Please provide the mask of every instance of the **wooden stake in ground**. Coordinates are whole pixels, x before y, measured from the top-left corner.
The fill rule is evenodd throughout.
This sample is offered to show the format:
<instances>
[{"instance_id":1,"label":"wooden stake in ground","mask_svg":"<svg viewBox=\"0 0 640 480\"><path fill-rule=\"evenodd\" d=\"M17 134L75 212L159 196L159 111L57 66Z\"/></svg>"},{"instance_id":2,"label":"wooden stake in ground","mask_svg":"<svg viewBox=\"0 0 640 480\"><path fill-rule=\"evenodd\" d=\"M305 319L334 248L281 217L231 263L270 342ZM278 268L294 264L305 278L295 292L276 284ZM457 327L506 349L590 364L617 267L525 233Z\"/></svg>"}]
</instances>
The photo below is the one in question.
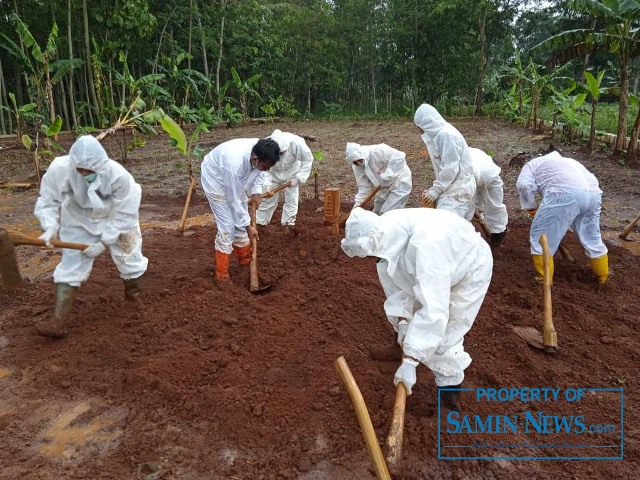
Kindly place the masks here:
<instances>
[{"instance_id":1,"label":"wooden stake in ground","mask_svg":"<svg viewBox=\"0 0 640 480\"><path fill-rule=\"evenodd\" d=\"M190 185L188 191L187 196L180 223L179 222L178 231L179 235L183 235L187 216L187 214L193 192L195 188L196 182L195 178L192 175Z\"/></svg>"},{"instance_id":2,"label":"wooden stake in ground","mask_svg":"<svg viewBox=\"0 0 640 480\"><path fill-rule=\"evenodd\" d=\"M364 436L366 445L373 463L377 478L390 480L390 474L386 464L362 395L357 385L343 356L340 356L335 362L335 366L341 379L345 385L354 405L360 426Z\"/></svg>"},{"instance_id":3,"label":"wooden stake in ground","mask_svg":"<svg viewBox=\"0 0 640 480\"><path fill-rule=\"evenodd\" d=\"M546 353L554 353L557 349L557 333L553 324L552 311L552 306L551 289L552 281L550 269L550 260L549 249L546 235L544 233L540 238L540 243L543 250L543 258L544 280L543 289L544 311L543 336L543 342Z\"/></svg>"},{"instance_id":4,"label":"wooden stake in ground","mask_svg":"<svg viewBox=\"0 0 640 480\"><path fill-rule=\"evenodd\" d=\"M640 220L640 211L636 216L624 230L619 234L619 238L627 241L627 237L631 231L636 225Z\"/></svg>"}]
</instances>

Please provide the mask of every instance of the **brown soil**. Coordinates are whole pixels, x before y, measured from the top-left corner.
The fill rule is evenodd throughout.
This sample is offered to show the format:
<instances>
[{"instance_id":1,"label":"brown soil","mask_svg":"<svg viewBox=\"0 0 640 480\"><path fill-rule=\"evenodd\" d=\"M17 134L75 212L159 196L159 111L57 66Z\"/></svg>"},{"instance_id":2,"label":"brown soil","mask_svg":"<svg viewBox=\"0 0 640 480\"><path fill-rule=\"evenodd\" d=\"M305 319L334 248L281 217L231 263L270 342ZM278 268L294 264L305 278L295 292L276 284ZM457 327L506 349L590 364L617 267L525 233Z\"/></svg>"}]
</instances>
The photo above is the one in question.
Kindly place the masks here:
<instances>
[{"instance_id":1,"label":"brown soil","mask_svg":"<svg viewBox=\"0 0 640 480\"><path fill-rule=\"evenodd\" d=\"M395 391L392 381L398 361L381 359L380 350L394 341L383 312L384 297L372 260L347 258L339 248L339 238L324 228L322 192L327 187L342 187L343 213L352 205L354 182L343 153L346 141L389 144L406 152L414 175L413 207L433 175L419 136L411 122L305 122L274 126L311 137L310 147L325 154L318 168L316 199L313 177L304 189L295 235L280 230L278 210L272 224L262 229L258 250L260 274L274 282L272 289L259 295L249 293L248 270L231 264L232 286L220 290L214 281L213 224L206 199L198 189L191 205L186 236L175 234L189 183L184 162L163 136L145 139L148 145L129 154L125 164L143 186L143 251L150 260L140 309L125 301L121 281L107 254L98 259L89 281L81 288L66 340L41 339L34 332L34 323L51 314L53 298L52 270L58 253L25 246L16 248L27 286L17 291L0 290L0 479L146 478L181 479L374 479L373 470L350 397L333 366L337 357L344 356L364 397L379 441L383 443L390 427ZM564 153L584 162L599 178L605 194L602 227L607 236L613 273L607 286L599 289L574 234L567 235L567 246L577 261L572 264L557 255L553 297L554 319L560 348L554 357L532 348L512 332L512 325L542 327L542 288L533 278L528 246L528 220L519 212L514 182L519 170L508 162L521 152L528 158L548 146L550 139L489 119L459 119L454 121L471 145L486 149L502 167L511 228L505 244L494 251L494 276L483 306L465 344L474 361L467 371L464 387L625 388L625 461L442 461L437 456L437 394L431 374L422 366L413 395L407 399L403 472L398 478L416 479L573 478L634 478L639 468L640 421L637 365L640 359L637 315L640 269L636 255L621 247L616 235L640 209L638 171L622 167L602 151L594 154L565 147ZM37 193L34 189L0 189L0 225L24 231L38 230L32 212ZM33 180L30 154L20 149L0 149L1 182ZM217 129L200 139L206 150L232 137L266 136L274 125L253 125L235 129ZM615 403L609 395L593 395L577 408L587 418L601 422ZM117 138L105 142L113 158L120 159ZM5 148L16 144L14 138L3 138ZM464 406L473 409L472 399L462 396ZM64 137L61 144L68 149L73 139Z\"/></svg>"}]
</instances>

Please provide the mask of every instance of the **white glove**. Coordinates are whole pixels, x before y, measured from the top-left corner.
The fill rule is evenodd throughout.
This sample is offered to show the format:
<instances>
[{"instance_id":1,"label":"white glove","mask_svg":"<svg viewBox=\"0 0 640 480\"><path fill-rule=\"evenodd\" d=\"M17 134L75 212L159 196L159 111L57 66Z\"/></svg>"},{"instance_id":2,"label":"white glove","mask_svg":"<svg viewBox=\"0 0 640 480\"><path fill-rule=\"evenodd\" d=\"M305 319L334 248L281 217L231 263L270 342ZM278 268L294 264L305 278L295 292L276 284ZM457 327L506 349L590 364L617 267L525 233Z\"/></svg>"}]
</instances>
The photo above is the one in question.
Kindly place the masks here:
<instances>
[{"instance_id":1,"label":"white glove","mask_svg":"<svg viewBox=\"0 0 640 480\"><path fill-rule=\"evenodd\" d=\"M295 187L299 185L301 183L299 179L296 177L295 177L290 180L290 185L291 187Z\"/></svg>"},{"instance_id":2,"label":"white glove","mask_svg":"<svg viewBox=\"0 0 640 480\"><path fill-rule=\"evenodd\" d=\"M44 240L46 246L51 247L51 243L50 242L56 237L57 233L57 229L55 228L50 228L46 230L45 230L43 234L39 236L39 239Z\"/></svg>"},{"instance_id":3,"label":"white glove","mask_svg":"<svg viewBox=\"0 0 640 480\"><path fill-rule=\"evenodd\" d=\"M412 395L412 388L416 382L416 369L419 362L405 357L401 365L396 372L394 378L394 385L398 386L398 383L402 382L407 390L407 396Z\"/></svg>"},{"instance_id":4,"label":"white glove","mask_svg":"<svg viewBox=\"0 0 640 480\"><path fill-rule=\"evenodd\" d=\"M82 251L82 254L86 257L91 258L95 258L103 252L107 247L100 241L95 243L89 244L87 248Z\"/></svg>"},{"instance_id":5,"label":"white glove","mask_svg":"<svg viewBox=\"0 0 640 480\"><path fill-rule=\"evenodd\" d=\"M397 333L397 342L400 347L402 347L405 339L408 328L408 324L407 320L403 319L402 319L398 322Z\"/></svg>"},{"instance_id":6,"label":"white glove","mask_svg":"<svg viewBox=\"0 0 640 480\"><path fill-rule=\"evenodd\" d=\"M424 197L428 200L435 203L438 199L440 195L434 188L431 188L424 193Z\"/></svg>"}]
</instances>

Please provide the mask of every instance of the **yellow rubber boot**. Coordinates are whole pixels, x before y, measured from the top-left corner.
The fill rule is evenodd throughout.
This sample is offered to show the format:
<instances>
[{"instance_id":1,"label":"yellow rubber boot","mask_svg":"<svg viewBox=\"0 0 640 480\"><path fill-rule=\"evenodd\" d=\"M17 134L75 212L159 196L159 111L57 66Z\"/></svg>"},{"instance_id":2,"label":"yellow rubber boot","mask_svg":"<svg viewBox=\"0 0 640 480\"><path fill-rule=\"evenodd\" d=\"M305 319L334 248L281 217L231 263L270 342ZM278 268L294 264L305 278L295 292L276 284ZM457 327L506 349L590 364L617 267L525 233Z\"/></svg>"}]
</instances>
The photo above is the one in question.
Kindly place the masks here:
<instances>
[{"instance_id":1,"label":"yellow rubber boot","mask_svg":"<svg viewBox=\"0 0 640 480\"><path fill-rule=\"evenodd\" d=\"M537 281L544 281L544 264L543 255L532 255L533 264L535 269L538 274ZM554 264L553 257L550 257L549 259L550 283L553 284Z\"/></svg>"},{"instance_id":2,"label":"yellow rubber boot","mask_svg":"<svg viewBox=\"0 0 640 480\"><path fill-rule=\"evenodd\" d=\"M597 258L591 258L590 261L592 269L598 278L599 283L602 284L606 283L609 274L608 261L608 255L606 254L602 256Z\"/></svg>"}]
</instances>

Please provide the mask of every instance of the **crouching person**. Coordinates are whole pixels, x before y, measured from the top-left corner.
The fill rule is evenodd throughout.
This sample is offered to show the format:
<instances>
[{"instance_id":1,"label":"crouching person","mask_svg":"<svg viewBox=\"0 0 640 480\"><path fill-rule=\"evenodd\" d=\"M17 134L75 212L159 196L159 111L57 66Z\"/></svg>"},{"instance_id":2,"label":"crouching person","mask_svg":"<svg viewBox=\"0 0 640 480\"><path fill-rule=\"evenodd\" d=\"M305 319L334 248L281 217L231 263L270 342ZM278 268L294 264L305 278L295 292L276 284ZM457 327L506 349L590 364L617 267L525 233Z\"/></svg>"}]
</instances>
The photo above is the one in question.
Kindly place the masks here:
<instances>
[{"instance_id":1,"label":"crouching person","mask_svg":"<svg viewBox=\"0 0 640 480\"><path fill-rule=\"evenodd\" d=\"M472 361L463 346L464 336L470 329L482 304L491 279L493 262L490 248L469 222L450 211L431 209L402 209L390 211L380 216L360 208L355 208L346 223L345 236L341 244L343 251L350 257L378 257L377 271L386 296L384 307L387 318L397 332L397 341L403 352L403 360L395 375L394 383L403 382L409 396L416 381L416 369L419 363L426 365L433 373L437 387L458 387L464 379L464 371ZM451 410L460 410L459 391L443 390L441 398L445 406Z\"/></svg>"},{"instance_id":2,"label":"crouching person","mask_svg":"<svg viewBox=\"0 0 640 480\"><path fill-rule=\"evenodd\" d=\"M109 158L107 153L98 140L89 135L78 138L69 151L69 155L55 158L42 178L41 186L34 213L39 220L44 233L39 237L48 245L57 237L62 241L89 244L85 250L62 249L62 258L55 270L53 276L56 287L54 315L51 319L39 322L36 327L37 333L45 337L60 338L66 337L66 322L72 311L76 289L89 278L95 258L108 249L124 283L125 298L137 300L140 293L140 278L147 269L148 259L141 254L142 240L139 222L139 209L141 198L141 187L124 167Z\"/></svg>"}]
</instances>

